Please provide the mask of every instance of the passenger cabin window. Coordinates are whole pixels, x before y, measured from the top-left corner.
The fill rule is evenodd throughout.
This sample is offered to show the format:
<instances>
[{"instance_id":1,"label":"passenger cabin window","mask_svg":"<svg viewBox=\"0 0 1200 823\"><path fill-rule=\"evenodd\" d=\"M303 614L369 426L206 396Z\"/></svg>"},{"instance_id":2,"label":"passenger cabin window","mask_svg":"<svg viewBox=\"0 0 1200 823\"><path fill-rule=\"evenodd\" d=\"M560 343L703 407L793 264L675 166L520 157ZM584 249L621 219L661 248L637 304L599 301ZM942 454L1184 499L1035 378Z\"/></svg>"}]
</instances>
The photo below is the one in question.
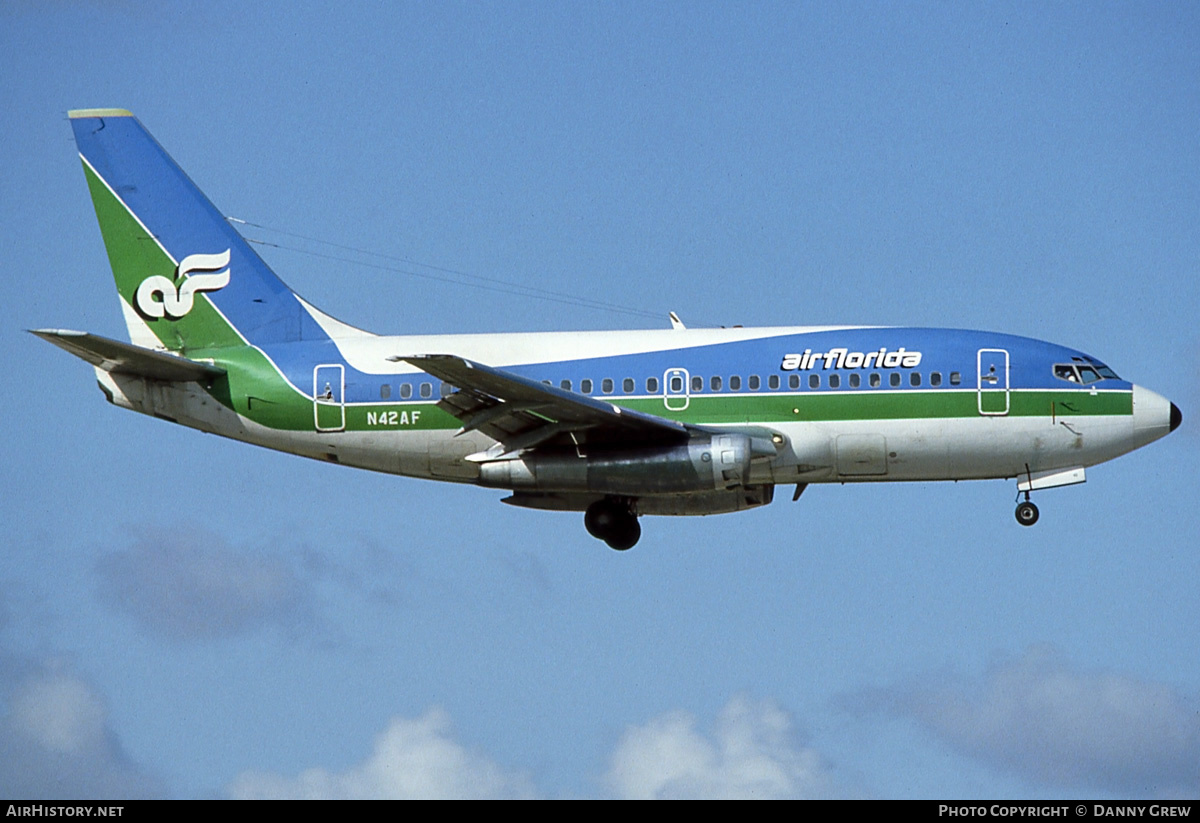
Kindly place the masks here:
<instances>
[{"instance_id":1,"label":"passenger cabin window","mask_svg":"<svg viewBox=\"0 0 1200 823\"><path fill-rule=\"evenodd\" d=\"M691 379L691 392L701 392L703 389L703 378L700 376L693 376Z\"/></svg>"},{"instance_id":2,"label":"passenger cabin window","mask_svg":"<svg viewBox=\"0 0 1200 823\"><path fill-rule=\"evenodd\" d=\"M849 387L856 389L860 387L861 383L861 375L857 373L852 373L848 379Z\"/></svg>"},{"instance_id":3,"label":"passenger cabin window","mask_svg":"<svg viewBox=\"0 0 1200 823\"><path fill-rule=\"evenodd\" d=\"M571 391L572 387L572 381L568 379L565 379L560 382L560 388L566 391Z\"/></svg>"},{"instance_id":4,"label":"passenger cabin window","mask_svg":"<svg viewBox=\"0 0 1200 823\"><path fill-rule=\"evenodd\" d=\"M758 391L760 388L760 379L758 375L751 375L748 379L748 389L751 391Z\"/></svg>"},{"instance_id":5,"label":"passenger cabin window","mask_svg":"<svg viewBox=\"0 0 1200 823\"><path fill-rule=\"evenodd\" d=\"M781 382L779 375L774 374L769 376L768 381L768 387L772 390L779 390Z\"/></svg>"},{"instance_id":6,"label":"passenger cabin window","mask_svg":"<svg viewBox=\"0 0 1200 823\"><path fill-rule=\"evenodd\" d=\"M930 378L930 385L934 387L940 386L942 382L942 376L940 372L932 372Z\"/></svg>"},{"instance_id":7,"label":"passenger cabin window","mask_svg":"<svg viewBox=\"0 0 1200 823\"><path fill-rule=\"evenodd\" d=\"M833 374L829 376L828 384L830 388L834 388L835 389L840 387L840 376L837 374Z\"/></svg>"},{"instance_id":8,"label":"passenger cabin window","mask_svg":"<svg viewBox=\"0 0 1200 823\"><path fill-rule=\"evenodd\" d=\"M922 382L922 378L920 373L916 372L912 372L910 375L910 385L914 387L920 386Z\"/></svg>"},{"instance_id":9,"label":"passenger cabin window","mask_svg":"<svg viewBox=\"0 0 1200 823\"><path fill-rule=\"evenodd\" d=\"M956 371L950 373L950 385L956 386L961 384L961 373Z\"/></svg>"},{"instance_id":10,"label":"passenger cabin window","mask_svg":"<svg viewBox=\"0 0 1200 823\"><path fill-rule=\"evenodd\" d=\"M624 393L629 394L633 393L635 386L635 381L631 378L625 378L622 383L622 388Z\"/></svg>"},{"instance_id":11,"label":"passenger cabin window","mask_svg":"<svg viewBox=\"0 0 1200 823\"><path fill-rule=\"evenodd\" d=\"M405 383L400 385L400 399L408 399L412 397L412 384L409 383Z\"/></svg>"},{"instance_id":12,"label":"passenger cabin window","mask_svg":"<svg viewBox=\"0 0 1200 823\"><path fill-rule=\"evenodd\" d=\"M580 385L581 392L584 394L591 394L593 390L593 381L590 379L582 379Z\"/></svg>"},{"instance_id":13,"label":"passenger cabin window","mask_svg":"<svg viewBox=\"0 0 1200 823\"><path fill-rule=\"evenodd\" d=\"M897 372L892 372L889 376L889 383L891 387L899 387L901 384L901 375Z\"/></svg>"},{"instance_id":14,"label":"passenger cabin window","mask_svg":"<svg viewBox=\"0 0 1200 823\"><path fill-rule=\"evenodd\" d=\"M737 391L741 390L741 377L737 375L729 377L729 389L732 391Z\"/></svg>"},{"instance_id":15,"label":"passenger cabin window","mask_svg":"<svg viewBox=\"0 0 1200 823\"><path fill-rule=\"evenodd\" d=\"M811 374L809 377L809 389L816 389L820 387L820 374Z\"/></svg>"},{"instance_id":16,"label":"passenger cabin window","mask_svg":"<svg viewBox=\"0 0 1200 823\"><path fill-rule=\"evenodd\" d=\"M659 390L659 382L657 377L650 377L646 379L645 385L647 394L657 394Z\"/></svg>"},{"instance_id":17,"label":"passenger cabin window","mask_svg":"<svg viewBox=\"0 0 1200 823\"><path fill-rule=\"evenodd\" d=\"M710 387L712 391L717 392L721 390L722 386L722 377L714 375L710 381Z\"/></svg>"},{"instance_id":18,"label":"passenger cabin window","mask_svg":"<svg viewBox=\"0 0 1200 823\"><path fill-rule=\"evenodd\" d=\"M611 394L614 389L614 383L613 379L609 378L603 378L601 385L602 392L605 394Z\"/></svg>"},{"instance_id":19,"label":"passenger cabin window","mask_svg":"<svg viewBox=\"0 0 1200 823\"><path fill-rule=\"evenodd\" d=\"M421 398L428 398L432 397L432 384L425 382L420 384L419 391Z\"/></svg>"},{"instance_id":20,"label":"passenger cabin window","mask_svg":"<svg viewBox=\"0 0 1200 823\"><path fill-rule=\"evenodd\" d=\"M790 374L789 377L789 388L794 390L800 388L801 382L800 376L797 374Z\"/></svg>"},{"instance_id":21,"label":"passenger cabin window","mask_svg":"<svg viewBox=\"0 0 1200 823\"><path fill-rule=\"evenodd\" d=\"M380 399L386 400L390 398L392 389L390 385L386 384L380 386Z\"/></svg>"},{"instance_id":22,"label":"passenger cabin window","mask_svg":"<svg viewBox=\"0 0 1200 823\"><path fill-rule=\"evenodd\" d=\"M871 373L869 377L869 383L870 387L875 388L879 387L881 384L881 378L880 374L876 373Z\"/></svg>"}]
</instances>

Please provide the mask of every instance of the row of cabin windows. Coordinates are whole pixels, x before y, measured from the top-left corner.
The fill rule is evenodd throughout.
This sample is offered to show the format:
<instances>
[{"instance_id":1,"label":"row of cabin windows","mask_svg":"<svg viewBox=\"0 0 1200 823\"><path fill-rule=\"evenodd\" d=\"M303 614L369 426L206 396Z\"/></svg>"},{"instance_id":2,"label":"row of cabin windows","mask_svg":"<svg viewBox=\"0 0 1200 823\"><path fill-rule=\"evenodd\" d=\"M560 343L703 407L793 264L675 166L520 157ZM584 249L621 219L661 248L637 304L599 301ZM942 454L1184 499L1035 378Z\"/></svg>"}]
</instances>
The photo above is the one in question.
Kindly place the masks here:
<instances>
[{"instance_id":1,"label":"row of cabin windows","mask_svg":"<svg viewBox=\"0 0 1200 823\"><path fill-rule=\"evenodd\" d=\"M668 392L672 394L682 394L684 390L682 375L673 375L668 380ZM658 394L660 385L658 377L648 377L645 382L645 393L652 395ZM851 389L862 388L863 382L861 373L850 373L846 379L846 385ZM704 377L692 376L690 380L690 393L702 393L705 387ZM748 391L759 391L762 387L762 381L759 375L750 375L745 382ZM709 391L720 392L726 384L722 376L709 377ZM600 380L600 391L604 394L613 394L616 384L610 377ZM729 391L741 391L743 383L742 376L731 375L727 383ZM766 383L768 390L779 390L782 386L781 376L774 374L768 376ZM637 387L633 378L625 378L620 382L623 393L632 394ZM872 388L883 386L881 373L872 373L867 376L867 385ZM797 390L802 386L801 374L789 374L788 379L788 389ZM808 377L809 389L819 389L822 384L821 373L811 373ZM929 376L929 386L938 387L943 386L943 373L933 371ZM827 384L829 388L840 388L843 382L841 374L829 374ZM904 381L900 372L893 372L888 375L890 387L900 387ZM595 386L591 379L582 379L579 385L580 393L591 394ZM923 375L912 371L909 375L909 385L915 387L923 386ZM949 384L953 386L961 385L961 373L956 371L949 374ZM573 388L573 382L567 378L560 382L560 388L570 392Z\"/></svg>"},{"instance_id":2,"label":"row of cabin windows","mask_svg":"<svg viewBox=\"0 0 1200 823\"><path fill-rule=\"evenodd\" d=\"M418 384L417 392L420 398L427 399L433 397L433 384L426 382ZM399 387L399 398L404 400L411 399L414 393L413 383L401 383ZM380 399L387 400L392 397L392 385L383 383L380 388ZM441 388L441 396L445 397L451 390L448 384L442 383Z\"/></svg>"},{"instance_id":3,"label":"row of cabin windows","mask_svg":"<svg viewBox=\"0 0 1200 823\"><path fill-rule=\"evenodd\" d=\"M862 383L861 374L851 372L846 381L849 388L854 389L860 388ZM903 383L902 373L892 371L888 376L889 387L900 387ZM939 387L943 385L943 374L936 371L929 374L929 386L934 387ZM911 387L920 387L923 383L922 372L910 372L908 382ZM840 388L842 384L841 375L836 373L828 375L828 387L835 389ZM868 377L868 387L875 388L882 386L882 379L880 373L871 373ZM813 389L821 388L821 375L817 373L809 374L809 387ZM951 372L949 376L949 384L953 386L961 385L961 372Z\"/></svg>"},{"instance_id":4,"label":"row of cabin windows","mask_svg":"<svg viewBox=\"0 0 1200 823\"><path fill-rule=\"evenodd\" d=\"M683 376L674 374L669 380L668 391L673 394L683 394ZM416 391L421 399L430 399L433 395L433 383L424 382L417 385ZM857 389L862 387L863 382L861 373L850 373L845 381L848 388ZM414 394L414 383L399 384L399 399L410 400ZM660 385L658 377L648 377L645 382L646 394L657 395ZM759 375L750 375L746 380L747 391L759 391L763 386ZM690 382L690 393L704 392L704 377L692 376ZM604 394L613 394L616 383L611 377L600 380L600 391ZM883 386L881 373L874 372L867 375L867 387L876 388ZM787 389L796 390L802 388L801 374L788 374ZM728 391L742 391L742 378L738 374L728 377ZM721 376L711 376L709 380L709 391L721 392L725 383ZM822 379L821 373L809 373L807 382L810 389L821 389ZM767 389L778 390L782 387L781 375L773 374L766 379ZM840 388L843 382L840 373L828 374L827 387L834 389ZM624 378L621 382L622 393L633 394L637 385L633 378ZM591 395L595 386L592 379L581 379L579 386L581 394ZM889 387L900 387L904 381L900 372L890 372L888 376ZM936 388L943 384L942 372L932 372L929 376L929 385ZM922 373L909 372L909 386L916 387L923 385ZM392 385L383 383L380 388L380 399L387 400L392 398ZM956 386L961 385L961 372L950 372L949 385ZM449 384L441 383L439 396L444 397L454 390ZM560 389L571 391L574 384L570 379L560 381ZM541 381L548 386L551 381Z\"/></svg>"}]
</instances>

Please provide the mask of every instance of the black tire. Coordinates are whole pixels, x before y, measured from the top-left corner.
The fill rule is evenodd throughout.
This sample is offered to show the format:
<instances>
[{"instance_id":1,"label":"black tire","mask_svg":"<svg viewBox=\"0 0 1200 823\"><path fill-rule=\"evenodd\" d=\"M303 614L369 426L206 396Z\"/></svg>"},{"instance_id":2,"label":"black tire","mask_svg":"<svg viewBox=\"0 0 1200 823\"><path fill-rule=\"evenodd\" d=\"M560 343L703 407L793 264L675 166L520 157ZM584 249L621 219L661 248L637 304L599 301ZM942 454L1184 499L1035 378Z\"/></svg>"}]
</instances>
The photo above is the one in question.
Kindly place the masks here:
<instances>
[{"instance_id":1,"label":"black tire","mask_svg":"<svg viewBox=\"0 0 1200 823\"><path fill-rule=\"evenodd\" d=\"M590 504L585 513L585 527L590 535L601 540L607 540L619 521L621 514L613 502L607 499L602 499Z\"/></svg>"},{"instance_id":2,"label":"black tire","mask_svg":"<svg viewBox=\"0 0 1200 823\"><path fill-rule=\"evenodd\" d=\"M1039 511L1036 505L1029 501L1021 502L1016 508L1015 516L1018 523L1024 526L1032 526L1039 520Z\"/></svg>"},{"instance_id":3,"label":"black tire","mask_svg":"<svg viewBox=\"0 0 1200 823\"><path fill-rule=\"evenodd\" d=\"M641 528L635 515L629 514L626 521L619 526L605 541L610 548L619 551L625 551L637 544L641 535Z\"/></svg>"}]
</instances>

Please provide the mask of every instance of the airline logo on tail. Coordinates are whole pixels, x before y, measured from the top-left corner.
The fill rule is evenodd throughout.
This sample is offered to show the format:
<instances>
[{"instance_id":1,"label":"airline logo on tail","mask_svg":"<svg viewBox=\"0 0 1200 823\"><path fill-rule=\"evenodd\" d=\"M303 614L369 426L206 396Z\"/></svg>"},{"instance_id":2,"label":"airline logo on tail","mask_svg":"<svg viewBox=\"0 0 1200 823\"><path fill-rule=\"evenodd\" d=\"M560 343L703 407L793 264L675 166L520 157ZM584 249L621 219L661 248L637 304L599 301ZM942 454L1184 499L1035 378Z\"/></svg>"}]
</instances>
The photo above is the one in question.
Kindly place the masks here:
<instances>
[{"instance_id":1,"label":"airline logo on tail","mask_svg":"<svg viewBox=\"0 0 1200 823\"><path fill-rule=\"evenodd\" d=\"M230 248L223 252L215 254L192 254L182 259L177 266L175 280L159 275L149 277L140 284L135 295L135 305L139 312L147 318L168 318L174 320L182 318L193 309L195 293L218 291L230 283L230 272L227 267L230 261ZM175 281L186 276L186 280L177 286ZM193 274L193 272L216 272L209 274Z\"/></svg>"}]
</instances>

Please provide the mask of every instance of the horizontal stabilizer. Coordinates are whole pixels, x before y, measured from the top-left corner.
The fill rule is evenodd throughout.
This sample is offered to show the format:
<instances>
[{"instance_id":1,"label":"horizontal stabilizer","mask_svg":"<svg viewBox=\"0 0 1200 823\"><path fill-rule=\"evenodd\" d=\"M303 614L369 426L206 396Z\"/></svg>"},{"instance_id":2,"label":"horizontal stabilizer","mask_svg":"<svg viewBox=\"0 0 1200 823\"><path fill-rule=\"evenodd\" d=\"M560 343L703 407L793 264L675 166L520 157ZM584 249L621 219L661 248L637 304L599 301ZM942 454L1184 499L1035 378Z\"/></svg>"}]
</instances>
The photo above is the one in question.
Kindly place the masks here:
<instances>
[{"instance_id":1,"label":"horizontal stabilizer","mask_svg":"<svg viewBox=\"0 0 1200 823\"><path fill-rule=\"evenodd\" d=\"M156 380L176 382L206 381L224 374L224 370L213 365L193 361L174 355L155 351L131 344L79 331L44 329L30 331L35 335L79 357L94 366L110 373L135 375Z\"/></svg>"}]
</instances>

